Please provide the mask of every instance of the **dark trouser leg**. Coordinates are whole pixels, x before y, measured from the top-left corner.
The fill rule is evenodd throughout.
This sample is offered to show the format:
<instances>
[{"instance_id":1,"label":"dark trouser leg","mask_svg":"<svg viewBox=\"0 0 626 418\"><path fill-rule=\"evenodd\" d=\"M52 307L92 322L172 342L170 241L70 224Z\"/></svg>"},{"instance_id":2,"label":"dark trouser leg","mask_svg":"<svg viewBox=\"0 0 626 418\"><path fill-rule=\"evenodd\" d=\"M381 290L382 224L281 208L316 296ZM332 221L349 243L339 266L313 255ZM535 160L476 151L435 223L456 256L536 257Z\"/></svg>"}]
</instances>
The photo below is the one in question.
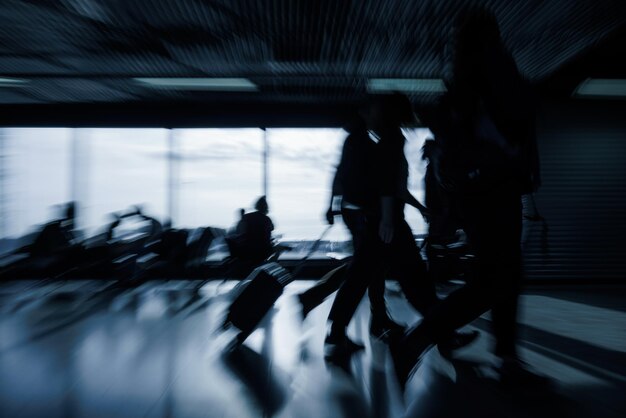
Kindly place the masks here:
<instances>
[{"instance_id":1,"label":"dark trouser leg","mask_svg":"<svg viewBox=\"0 0 626 418\"><path fill-rule=\"evenodd\" d=\"M326 277L320 280L312 287L300 295L300 299L307 310L310 310L318 306L330 295L338 289L344 283L348 268L348 266L344 266Z\"/></svg>"},{"instance_id":2,"label":"dark trouser leg","mask_svg":"<svg viewBox=\"0 0 626 418\"><path fill-rule=\"evenodd\" d=\"M519 286L513 286L509 289L506 289L506 293L498 296L492 307L492 322L494 334L496 341L495 350L495 354L500 357L508 357L513 358L517 357L516 343L517 337L517 322L519 291ZM513 276L517 272L511 272Z\"/></svg>"},{"instance_id":3,"label":"dark trouser leg","mask_svg":"<svg viewBox=\"0 0 626 418\"><path fill-rule=\"evenodd\" d=\"M419 327L433 342L439 342L445 339L458 328L462 327L475 319L487 311L493 303L493 298L490 287L487 284L488 278L482 276L483 281L477 280L452 293L431 310L429 314L425 316Z\"/></svg>"},{"instance_id":4,"label":"dark trouser leg","mask_svg":"<svg viewBox=\"0 0 626 418\"><path fill-rule=\"evenodd\" d=\"M356 252L352 263L349 267L347 272L345 281L338 292L329 315L329 319L333 324L333 331L345 329L349 323L368 286L374 281L378 279L378 274L381 270L381 261L380 242L374 227L368 227L364 239Z\"/></svg>"},{"instance_id":5,"label":"dark trouser leg","mask_svg":"<svg viewBox=\"0 0 626 418\"><path fill-rule=\"evenodd\" d=\"M326 298L339 289L344 282L346 275L347 269L343 269L334 274L330 275L324 279L320 280L312 287L300 295L300 299L305 305L307 309L312 309L322 303ZM358 248L361 244L366 227L365 214L360 210L344 209L342 211L342 218L352 236L352 241L355 254Z\"/></svg>"},{"instance_id":6,"label":"dark trouser leg","mask_svg":"<svg viewBox=\"0 0 626 418\"><path fill-rule=\"evenodd\" d=\"M385 277L381 272L370 284L368 288L368 294L370 302L372 319L373 317L378 321L383 321L390 320L386 307L385 296Z\"/></svg>"},{"instance_id":7,"label":"dark trouser leg","mask_svg":"<svg viewBox=\"0 0 626 418\"><path fill-rule=\"evenodd\" d=\"M498 201L490 205L486 202L469 208L467 231L469 240L477 255L476 273L472 282L447 297L423 320L419 328L435 342L439 341L454 330L470 322L488 310L495 308L494 331L499 351L514 353L516 328L517 301L519 293L520 262L519 249L519 234L521 219L521 211L517 211L520 199L516 201L512 198L507 201Z\"/></svg>"},{"instance_id":8,"label":"dark trouser leg","mask_svg":"<svg viewBox=\"0 0 626 418\"><path fill-rule=\"evenodd\" d=\"M421 256L410 228L406 221L401 220L394 229L394 238L391 244L385 248L385 256L391 261L391 270L393 277L397 279L409 303L419 312L423 315L427 314L429 310L433 308L438 301L435 290L434 283L427 271L426 265Z\"/></svg>"},{"instance_id":9,"label":"dark trouser leg","mask_svg":"<svg viewBox=\"0 0 626 418\"><path fill-rule=\"evenodd\" d=\"M521 208L518 201L511 202L511 207L507 207L503 214L507 221L506 237L509 241L504 241L505 247L501 266L503 270L499 278L497 290L497 296L492 307L492 321L494 334L496 341L495 354L501 357L508 357L513 358L517 357L516 343L517 337L517 323L519 295L521 290L522 275L520 242L521 238Z\"/></svg>"},{"instance_id":10,"label":"dark trouser leg","mask_svg":"<svg viewBox=\"0 0 626 418\"><path fill-rule=\"evenodd\" d=\"M368 291L372 316L380 320L384 320L388 318L385 301L385 279L382 271L378 271L375 275L373 280L369 282ZM345 222L352 234L353 240L353 245L355 253L359 251L366 237L368 224L364 212L346 209L342 209L342 216Z\"/></svg>"},{"instance_id":11,"label":"dark trouser leg","mask_svg":"<svg viewBox=\"0 0 626 418\"><path fill-rule=\"evenodd\" d=\"M378 237L377 227L378 223L374 220L369 225L365 239L348 272L346 281L339 291L329 317L333 323L333 327L346 327L355 311L367 287L370 286L370 293L374 298L372 302L377 315L386 312L384 305L384 298L383 265L390 261L395 274L408 300L418 311L424 315L438 302L435 291L434 284L428 275L426 267L420 255L411 230L404 220L399 221L394 230L394 240L388 245L384 245ZM371 288L372 284L379 287Z\"/></svg>"}]
</instances>

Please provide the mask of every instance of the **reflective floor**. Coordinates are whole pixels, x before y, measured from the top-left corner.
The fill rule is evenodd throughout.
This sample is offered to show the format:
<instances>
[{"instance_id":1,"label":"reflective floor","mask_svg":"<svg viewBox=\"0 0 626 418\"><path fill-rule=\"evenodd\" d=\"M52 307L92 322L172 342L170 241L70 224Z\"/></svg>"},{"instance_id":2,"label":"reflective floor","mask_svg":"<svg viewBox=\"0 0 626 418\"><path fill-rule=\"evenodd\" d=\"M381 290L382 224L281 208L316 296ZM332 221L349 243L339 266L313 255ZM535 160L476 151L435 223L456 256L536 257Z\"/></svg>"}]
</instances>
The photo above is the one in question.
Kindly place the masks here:
<instances>
[{"instance_id":1,"label":"reflective floor","mask_svg":"<svg viewBox=\"0 0 626 418\"><path fill-rule=\"evenodd\" d=\"M313 284L309 282L291 283L263 324L240 349L224 355L231 334L215 332L224 316L234 281L195 282L191 281L150 282L135 289L123 289L110 282L81 281L51 283L31 281L0 284L0 417L321 417L626 417L626 288L578 289L538 288L529 291L523 296L520 337L523 356L535 370L553 379L553 389L508 390L495 382L488 314L470 325L482 332L479 342L459 352L452 363L445 361L432 349L402 397L390 373L390 359L386 346L370 339L368 332L369 308L364 301L349 329L350 336L364 342L367 349L342 366L324 363L322 348L326 319L332 298L312 312L302 324L294 294ZM401 322L412 323L418 319L390 282L387 295L392 315Z\"/></svg>"}]
</instances>

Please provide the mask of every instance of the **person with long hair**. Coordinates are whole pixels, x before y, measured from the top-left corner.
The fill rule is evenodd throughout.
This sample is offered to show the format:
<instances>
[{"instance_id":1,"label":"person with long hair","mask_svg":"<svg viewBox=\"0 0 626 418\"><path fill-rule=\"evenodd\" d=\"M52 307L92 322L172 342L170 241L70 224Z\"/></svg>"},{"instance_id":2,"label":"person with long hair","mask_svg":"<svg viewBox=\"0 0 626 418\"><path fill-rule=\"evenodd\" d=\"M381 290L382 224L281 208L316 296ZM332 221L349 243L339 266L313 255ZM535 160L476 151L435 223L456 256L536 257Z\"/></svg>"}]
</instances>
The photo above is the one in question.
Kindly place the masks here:
<instances>
[{"instance_id":1,"label":"person with long hair","mask_svg":"<svg viewBox=\"0 0 626 418\"><path fill-rule=\"evenodd\" d=\"M458 199L469 244L476 257L476 269L470 282L462 288L452 293L426 315L410 333L393 341L390 346L398 381L404 386L426 351L451 332L490 310L496 344L495 353L501 361L499 372L502 383L538 383L542 378L529 371L519 357L516 348L517 314L521 280L521 195L538 186L538 163L534 133L534 111L528 86L520 74L511 55L503 44L495 16L482 8L463 13L458 21L454 47L453 69L448 92L439 106L438 123L434 126L442 151L437 162L437 177L443 188Z\"/></svg>"}]
</instances>

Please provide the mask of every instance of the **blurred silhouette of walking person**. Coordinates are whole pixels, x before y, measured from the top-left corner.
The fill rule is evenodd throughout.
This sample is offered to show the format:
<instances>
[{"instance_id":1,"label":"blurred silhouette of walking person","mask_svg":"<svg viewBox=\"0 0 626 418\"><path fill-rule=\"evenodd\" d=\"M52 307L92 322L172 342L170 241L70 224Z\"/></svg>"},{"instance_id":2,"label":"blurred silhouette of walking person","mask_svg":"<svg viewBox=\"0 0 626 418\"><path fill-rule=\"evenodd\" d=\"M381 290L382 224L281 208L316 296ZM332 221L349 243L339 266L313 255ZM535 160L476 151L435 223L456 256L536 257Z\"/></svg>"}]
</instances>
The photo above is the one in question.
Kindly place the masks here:
<instances>
[{"instance_id":1,"label":"blurred silhouette of walking person","mask_svg":"<svg viewBox=\"0 0 626 418\"><path fill-rule=\"evenodd\" d=\"M452 193L448 193L440 184L437 177L437 166L442 150L440 144L436 139L428 138L422 148L422 159L427 162L424 179L425 203L429 212L428 233L425 243L425 248L429 271L434 281L441 283L459 276L467 271L466 262L462 262L461 256L466 255L467 247L459 232L463 229L462 221L459 211L459 202Z\"/></svg>"},{"instance_id":2,"label":"blurred silhouette of walking person","mask_svg":"<svg viewBox=\"0 0 626 418\"><path fill-rule=\"evenodd\" d=\"M376 143L374 157L369 162L373 183L368 186L375 190L375 197L365 209L365 232L347 273L345 281L339 290L329 315L330 331L325 340L326 356L348 352L352 347L346 335L346 329L368 286L382 280L388 271L393 278L398 280L407 299L415 309L424 316L438 301L433 283L429 276L424 262L421 257L412 232L404 217L404 207L407 202L425 215L427 210L408 192L408 163L404 154L405 138L401 131L401 125L415 120L412 107L407 97L400 94L390 94L371 97L366 116L369 137ZM397 330L381 328L374 317L369 327L372 335L385 338ZM476 335L467 337L451 333L446 342L456 347L470 342Z\"/></svg>"},{"instance_id":3,"label":"blurred silhouette of walking person","mask_svg":"<svg viewBox=\"0 0 626 418\"><path fill-rule=\"evenodd\" d=\"M326 213L326 220L330 225L334 224L334 218L339 212L352 237L353 252L358 254L366 231L366 209L372 206L377 198L373 182L371 164L376 148L376 143L369 137L364 120L360 117L355 117L351 123L344 127L349 132L343 146L340 162L337 167L333 181L329 207ZM325 298L337 290L343 283L346 277L347 265L334 270L308 290L298 295L304 317L314 308L323 302ZM370 284L368 293L370 302L374 328L379 330L402 329L400 325L392 321L387 312L384 297L384 280L377 280ZM336 211L332 205L340 206L340 211ZM356 347L356 343L348 342L352 346ZM341 203L337 205L337 198Z\"/></svg>"},{"instance_id":4,"label":"blurred silhouette of walking person","mask_svg":"<svg viewBox=\"0 0 626 418\"><path fill-rule=\"evenodd\" d=\"M453 72L449 92L440 103L438 119L433 130L441 141L442 151L437 164L437 176L442 187L459 199L463 220L469 243L477 259L475 275L467 285L451 294L436 307L405 337L392 342L391 349L396 373L401 384L405 384L424 353L451 331L470 322L488 310L492 311L492 324L496 341L495 354L501 359L500 378L502 382L538 382L542 380L527 370L516 350L516 319L521 280L521 195L538 186L538 162L534 132L534 112L529 88L519 73L512 57L503 45L495 17L485 10L479 9L462 14L455 38Z\"/></svg>"}]
</instances>

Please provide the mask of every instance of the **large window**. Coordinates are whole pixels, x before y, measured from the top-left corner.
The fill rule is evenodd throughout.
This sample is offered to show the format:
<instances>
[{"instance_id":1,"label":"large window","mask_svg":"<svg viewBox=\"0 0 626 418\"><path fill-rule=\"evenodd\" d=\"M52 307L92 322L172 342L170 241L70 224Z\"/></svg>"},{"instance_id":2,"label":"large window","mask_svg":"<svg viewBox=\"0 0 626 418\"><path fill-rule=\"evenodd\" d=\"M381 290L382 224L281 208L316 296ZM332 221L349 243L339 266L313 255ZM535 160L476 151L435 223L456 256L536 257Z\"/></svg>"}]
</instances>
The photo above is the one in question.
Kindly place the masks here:
<instances>
[{"instance_id":1,"label":"large window","mask_svg":"<svg viewBox=\"0 0 626 418\"><path fill-rule=\"evenodd\" d=\"M341 129L268 129L268 139L270 151L269 168L269 200L271 213L276 227L276 233L282 235L283 240L312 240L318 238L325 227L324 214L328 207L335 168L339 161L342 147L346 132ZM347 239L345 228L338 225L326 239L341 240Z\"/></svg>"},{"instance_id":2,"label":"large window","mask_svg":"<svg viewBox=\"0 0 626 418\"><path fill-rule=\"evenodd\" d=\"M78 200L78 225L90 234L105 224L112 212L123 211L134 205L141 205L146 213L162 221L171 217L175 227L190 228L205 226L228 228L238 220L240 208L250 211L257 197L267 194L271 217L275 225L275 236L299 249L290 255L296 258L309 247L300 243L317 239L326 227L324 214L329 204L332 181L346 135L343 129L274 128L265 130L259 128L239 129L21 129L2 130L0 153L3 165L0 173L2 224L1 236L20 236L56 215L51 209L70 200ZM423 178L425 167L421 152L424 141L431 133L426 129L405 130L407 139L406 152L410 170L409 188L420 201L424 200ZM416 234L426 233L426 226L420 214L413 208L406 208L406 216ZM326 237L326 241L345 242L351 238L343 224L339 222ZM333 251L333 245L325 245L323 252ZM346 249L338 244L337 251Z\"/></svg>"},{"instance_id":3,"label":"large window","mask_svg":"<svg viewBox=\"0 0 626 418\"><path fill-rule=\"evenodd\" d=\"M161 220L167 216L168 159L167 136L168 131L163 129L90 129L78 138L82 141L88 141L89 146L85 156L89 163L83 166L87 172L81 174L89 178L85 192L83 208L84 212L84 224L91 229L105 223L112 212L124 210L133 205L141 205L146 213Z\"/></svg>"},{"instance_id":4,"label":"large window","mask_svg":"<svg viewBox=\"0 0 626 418\"><path fill-rule=\"evenodd\" d=\"M340 159L341 149L347 133L341 129L270 129L268 133L270 148L270 160L269 164L270 176L269 192L272 216L276 219L277 232L286 240L310 240L318 238L325 226L323 215L328 207L331 185L336 166ZM428 129L408 129L404 131L406 138L405 152L409 165L409 190L423 203L424 201L424 177L426 165L422 158L422 147L426 138L432 135ZM405 211L406 217L415 234L425 234L428 227L416 209L407 206ZM344 226L336 226L326 238L335 241L342 241L350 239Z\"/></svg>"},{"instance_id":5,"label":"large window","mask_svg":"<svg viewBox=\"0 0 626 418\"><path fill-rule=\"evenodd\" d=\"M249 210L255 200L263 194L263 131L259 129L184 129L175 131L175 139L180 172L180 185L178 215L175 223L183 227L214 226L228 228L238 220L237 210L241 208Z\"/></svg>"},{"instance_id":6,"label":"large window","mask_svg":"<svg viewBox=\"0 0 626 418\"><path fill-rule=\"evenodd\" d=\"M17 237L32 231L34 227L58 216L59 209L57 205L71 200L71 166L70 153L71 129L20 128L22 129L4 129L0 135L1 147L0 197L2 224L1 236Z\"/></svg>"},{"instance_id":7,"label":"large window","mask_svg":"<svg viewBox=\"0 0 626 418\"><path fill-rule=\"evenodd\" d=\"M403 131L407 140L405 146L405 153L409 166L409 178L408 187L411 193L423 204L425 203L424 196L424 177L426 169L426 164L422 157L422 148L426 139L433 136L430 130L425 128L420 128L416 129L407 129ZM427 225L421 215L416 209L407 206L405 209L405 216L407 221L415 234L427 234Z\"/></svg>"}]
</instances>

